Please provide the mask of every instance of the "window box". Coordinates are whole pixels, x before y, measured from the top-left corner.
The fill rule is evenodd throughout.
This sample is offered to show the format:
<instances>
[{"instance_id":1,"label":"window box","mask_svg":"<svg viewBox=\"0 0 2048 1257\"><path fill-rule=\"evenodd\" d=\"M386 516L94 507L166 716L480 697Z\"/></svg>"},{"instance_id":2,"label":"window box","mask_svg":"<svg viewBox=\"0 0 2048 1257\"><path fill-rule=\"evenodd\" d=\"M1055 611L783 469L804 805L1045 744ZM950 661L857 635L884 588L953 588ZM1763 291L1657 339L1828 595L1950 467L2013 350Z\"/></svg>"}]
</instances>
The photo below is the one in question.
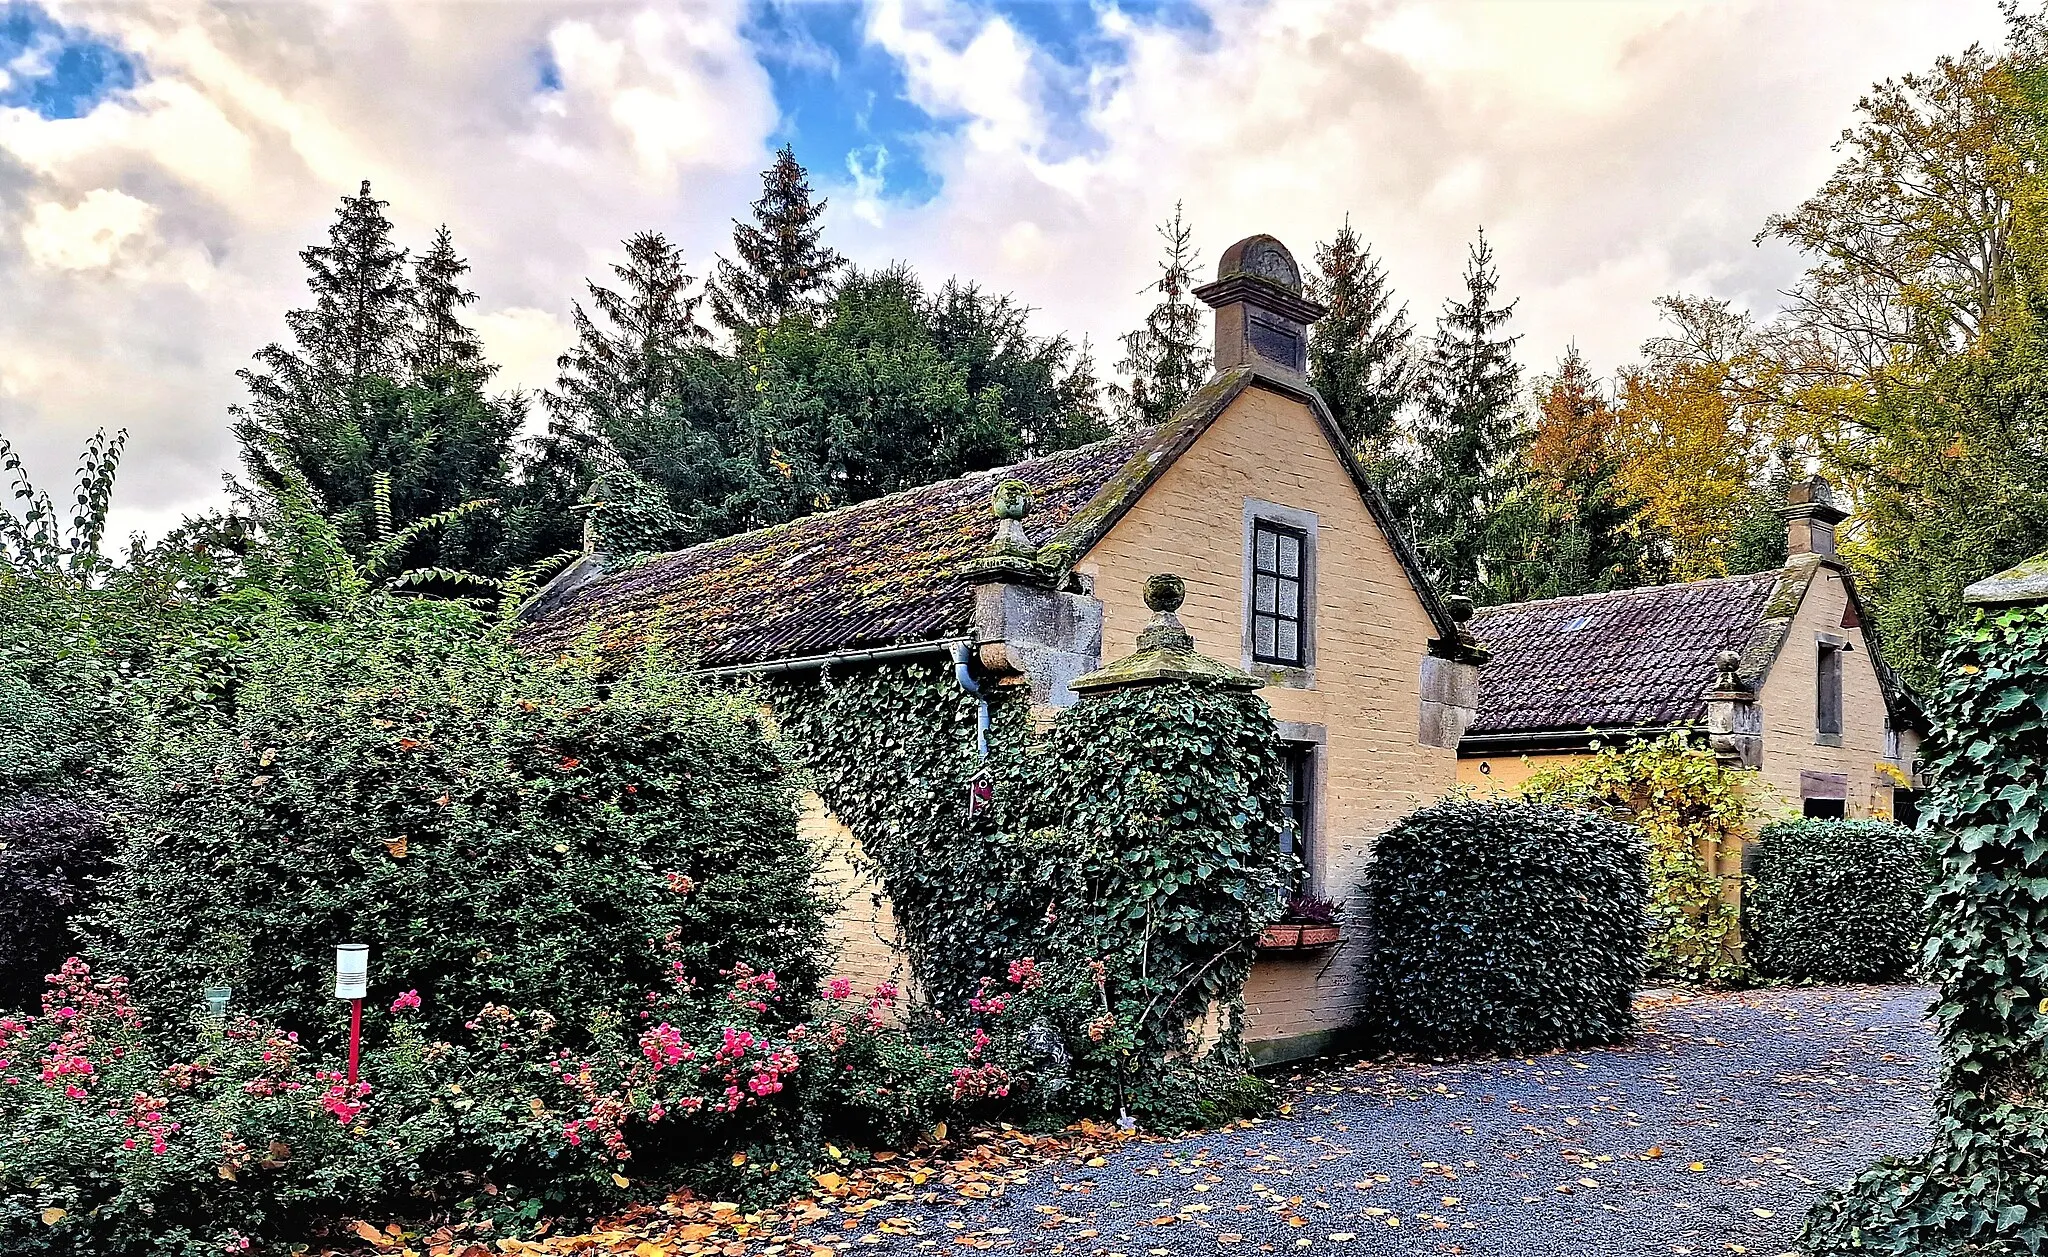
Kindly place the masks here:
<instances>
[{"instance_id":1,"label":"window box","mask_svg":"<svg viewBox=\"0 0 2048 1257\"><path fill-rule=\"evenodd\" d=\"M1299 946L1304 950L1326 947L1336 944L1341 939L1341 927L1336 924L1319 924L1301 926Z\"/></svg>"},{"instance_id":2,"label":"window box","mask_svg":"<svg viewBox=\"0 0 2048 1257\"><path fill-rule=\"evenodd\" d=\"M1281 923L1266 927L1258 939L1257 948L1260 952L1288 952L1317 950L1334 945L1342 939L1341 926L1336 924L1313 924Z\"/></svg>"},{"instance_id":3,"label":"window box","mask_svg":"<svg viewBox=\"0 0 2048 1257\"><path fill-rule=\"evenodd\" d=\"M1258 940L1257 947L1260 951L1294 950L1299 948L1303 926L1296 924L1276 924L1265 927Z\"/></svg>"}]
</instances>

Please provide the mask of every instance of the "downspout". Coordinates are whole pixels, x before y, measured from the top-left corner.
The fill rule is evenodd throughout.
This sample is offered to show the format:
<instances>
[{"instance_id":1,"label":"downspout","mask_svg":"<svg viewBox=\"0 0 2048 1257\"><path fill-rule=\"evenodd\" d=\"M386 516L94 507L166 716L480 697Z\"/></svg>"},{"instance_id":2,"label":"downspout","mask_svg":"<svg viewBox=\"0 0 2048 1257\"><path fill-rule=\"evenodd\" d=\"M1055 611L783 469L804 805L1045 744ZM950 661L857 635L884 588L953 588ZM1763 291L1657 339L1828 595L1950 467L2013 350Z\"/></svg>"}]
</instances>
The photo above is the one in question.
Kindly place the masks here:
<instances>
[{"instance_id":1,"label":"downspout","mask_svg":"<svg viewBox=\"0 0 2048 1257\"><path fill-rule=\"evenodd\" d=\"M977 741L979 757L983 760L987 760L989 747L990 713L988 701L980 686L971 675L969 665L969 649L967 641L959 641L952 644L951 650L957 684L962 690L976 699L978 707L977 720Z\"/></svg>"}]
</instances>

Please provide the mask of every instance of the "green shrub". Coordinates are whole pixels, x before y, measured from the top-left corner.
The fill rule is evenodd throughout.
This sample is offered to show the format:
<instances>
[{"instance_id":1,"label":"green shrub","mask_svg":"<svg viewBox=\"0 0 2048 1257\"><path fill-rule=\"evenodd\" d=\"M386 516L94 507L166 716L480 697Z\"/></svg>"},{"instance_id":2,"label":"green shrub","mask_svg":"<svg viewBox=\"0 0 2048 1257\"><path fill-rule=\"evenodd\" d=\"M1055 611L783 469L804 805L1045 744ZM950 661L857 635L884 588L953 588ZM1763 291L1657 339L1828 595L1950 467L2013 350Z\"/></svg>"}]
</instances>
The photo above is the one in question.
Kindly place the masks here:
<instances>
[{"instance_id":1,"label":"green shrub","mask_svg":"<svg viewBox=\"0 0 2048 1257\"><path fill-rule=\"evenodd\" d=\"M161 1014L188 1004L205 985L230 984L241 1008L331 1045L345 1024L330 989L335 943L370 944L373 996L421 991L434 1034L456 1037L464 1018L487 1003L544 1010L576 1030L598 1015L626 1015L673 970L707 987L738 964L776 973L785 988L809 997L820 973L823 921L813 853L796 831L793 787L752 706L738 698L712 696L651 669L604 680L571 663L538 665L504 645L473 613L451 603L371 601L367 612L327 626L275 619L258 625L240 650L231 698L219 703L165 702L139 738L110 895L95 918L101 955Z\"/></svg>"},{"instance_id":2,"label":"green shrub","mask_svg":"<svg viewBox=\"0 0 2048 1257\"><path fill-rule=\"evenodd\" d=\"M1926 933L1926 899L1932 872L1932 852L1927 840L1902 826L1882 821L1788 820L1764 827L1753 850L1752 887L1746 903L1747 948L1751 964L1763 976L1815 982L1880 982L1899 979L1916 964Z\"/></svg>"},{"instance_id":3,"label":"green shrub","mask_svg":"<svg viewBox=\"0 0 2048 1257\"><path fill-rule=\"evenodd\" d=\"M1620 1040L1633 1026L1632 997L1644 969L1646 876L1642 838L1629 827L1594 813L1519 801L1451 800L1414 812L1375 842L1362 891L1372 928L1365 961L1369 999L1382 1044L1395 1051L1435 1055L1524 1052Z\"/></svg>"},{"instance_id":4,"label":"green shrub","mask_svg":"<svg viewBox=\"0 0 2048 1257\"><path fill-rule=\"evenodd\" d=\"M0 1009L25 1008L34 1001L48 976L73 948L67 921L88 903L92 879L103 871L110 843L106 822L96 807L38 792L0 800Z\"/></svg>"}]
</instances>

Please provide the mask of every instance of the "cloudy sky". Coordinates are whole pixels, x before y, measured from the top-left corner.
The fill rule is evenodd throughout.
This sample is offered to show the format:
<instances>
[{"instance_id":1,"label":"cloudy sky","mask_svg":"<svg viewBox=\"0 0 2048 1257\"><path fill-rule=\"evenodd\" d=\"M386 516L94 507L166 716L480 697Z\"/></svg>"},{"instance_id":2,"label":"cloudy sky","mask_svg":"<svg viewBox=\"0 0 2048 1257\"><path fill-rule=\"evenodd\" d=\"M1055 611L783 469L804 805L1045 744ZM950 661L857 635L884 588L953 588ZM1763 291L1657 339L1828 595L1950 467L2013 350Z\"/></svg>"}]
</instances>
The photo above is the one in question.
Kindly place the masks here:
<instances>
[{"instance_id":1,"label":"cloudy sky","mask_svg":"<svg viewBox=\"0 0 2048 1257\"><path fill-rule=\"evenodd\" d=\"M932 277L955 273L1021 295L1046 327L1090 336L1106 368L1155 271L1154 224L1182 199L1207 265L1236 237L1268 230L1304 256L1350 214L1425 325L1456 284L1466 244L1482 224L1495 242L1528 366L1542 370L1572 341L1608 372L1655 329L1651 298L1672 291L1710 292L1767 312L1800 266L1782 247L1751 243L1766 214L1795 204L1833 165L1829 147L1867 84L2000 34L1995 0L1466 0L1133 0L1127 3L961 0L430 3L231 4L0 0L0 426L48 488L63 489L80 443L98 425L131 430L115 529L156 531L215 501L234 452L225 427L241 367L304 293L296 249L321 237L337 198L368 177L411 246L445 221L475 265L476 319L510 386L541 387L565 341L570 300L630 231L655 227L682 241L700 273L752 196L769 153L789 141L830 199L829 237L857 262L907 259Z\"/></svg>"}]
</instances>

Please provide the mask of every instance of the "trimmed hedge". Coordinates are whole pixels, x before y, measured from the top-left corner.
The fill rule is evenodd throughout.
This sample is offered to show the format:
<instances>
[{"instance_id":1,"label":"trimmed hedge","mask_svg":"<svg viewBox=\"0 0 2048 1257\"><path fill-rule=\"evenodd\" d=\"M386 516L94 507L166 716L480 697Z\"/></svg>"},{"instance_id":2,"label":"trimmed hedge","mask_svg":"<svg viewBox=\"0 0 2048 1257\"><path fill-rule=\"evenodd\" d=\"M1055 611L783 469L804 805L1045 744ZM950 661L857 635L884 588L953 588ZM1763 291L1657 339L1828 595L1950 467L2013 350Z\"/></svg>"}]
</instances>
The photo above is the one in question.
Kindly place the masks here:
<instances>
[{"instance_id":1,"label":"trimmed hedge","mask_svg":"<svg viewBox=\"0 0 2048 1257\"><path fill-rule=\"evenodd\" d=\"M1620 1040L1633 1028L1632 996L1644 970L1648 926L1646 854L1641 836L1631 827L1594 813L1519 801L1453 800L1416 811L1376 842L1363 890L1373 922L1367 973L1369 1001L1384 1048L1417 1054L1452 1055L1533 1051Z\"/></svg>"},{"instance_id":2,"label":"trimmed hedge","mask_svg":"<svg viewBox=\"0 0 2048 1257\"><path fill-rule=\"evenodd\" d=\"M1926 838L1892 822L1863 820L1789 820L1765 826L1755 847L1746 917L1749 957L1763 976L1813 982L1882 982L1903 977L1916 964L1926 933L1926 901L1933 870L1932 850Z\"/></svg>"}]
</instances>

